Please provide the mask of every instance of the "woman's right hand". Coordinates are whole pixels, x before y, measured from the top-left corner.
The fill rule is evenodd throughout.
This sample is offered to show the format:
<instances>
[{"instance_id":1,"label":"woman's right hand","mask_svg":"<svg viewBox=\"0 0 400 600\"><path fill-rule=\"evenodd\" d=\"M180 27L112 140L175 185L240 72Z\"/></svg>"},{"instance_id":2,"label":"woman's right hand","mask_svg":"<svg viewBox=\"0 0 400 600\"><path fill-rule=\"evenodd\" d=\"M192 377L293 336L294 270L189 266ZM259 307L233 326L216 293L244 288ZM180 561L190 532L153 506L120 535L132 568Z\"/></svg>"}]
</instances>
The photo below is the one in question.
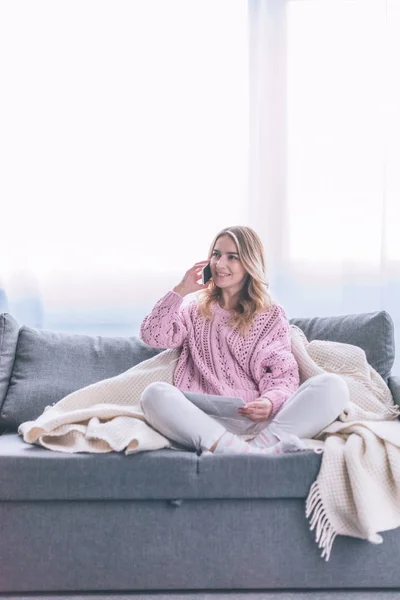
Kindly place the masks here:
<instances>
[{"instance_id":1,"label":"woman's right hand","mask_svg":"<svg viewBox=\"0 0 400 600\"><path fill-rule=\"evenodd\" d=\"M210 262L207 260L198 262L186 272L182 280L178 285L173 288L173 291L183 296L200 290L205 289L209 286L209 281L207 284L197 283L202 277L202 269Z\"/></svg>"}]
</instances>

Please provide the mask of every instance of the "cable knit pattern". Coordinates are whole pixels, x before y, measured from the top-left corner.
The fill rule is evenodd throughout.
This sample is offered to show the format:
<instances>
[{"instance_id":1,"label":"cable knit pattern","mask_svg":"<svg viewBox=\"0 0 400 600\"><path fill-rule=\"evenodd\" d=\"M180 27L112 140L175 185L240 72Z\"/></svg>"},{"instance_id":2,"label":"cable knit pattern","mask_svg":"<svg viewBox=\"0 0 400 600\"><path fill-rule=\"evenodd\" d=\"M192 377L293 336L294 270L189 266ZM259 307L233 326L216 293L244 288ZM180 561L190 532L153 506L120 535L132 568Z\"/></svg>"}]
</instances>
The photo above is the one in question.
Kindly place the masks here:
<instances>
[{"instance_id":1,"label":"cable knit pattern","mask_svg":"<svg viewBox=\"0 0 400 600\"><path fill-rule=\"evenodd\" d=\"M203 318L199 312L196 299L183 306L183 298L174 291L169 291L156 304L150 314L145 317L140 328L140 337L147 345L158 348L181 348L180 356L174 375L174 385L182 391L187 391L228 396L241 397L246 404L262 396L271 400L273 406L272 417L278 412L286 400L293 395L300 385L298 366L291 349L291 339L290 326L283 308L276 303L271 309L255 316L247 336L243 336L237 329L229 326L230 312L214 304L212 321Z\"/></svg>"}]
</instances>

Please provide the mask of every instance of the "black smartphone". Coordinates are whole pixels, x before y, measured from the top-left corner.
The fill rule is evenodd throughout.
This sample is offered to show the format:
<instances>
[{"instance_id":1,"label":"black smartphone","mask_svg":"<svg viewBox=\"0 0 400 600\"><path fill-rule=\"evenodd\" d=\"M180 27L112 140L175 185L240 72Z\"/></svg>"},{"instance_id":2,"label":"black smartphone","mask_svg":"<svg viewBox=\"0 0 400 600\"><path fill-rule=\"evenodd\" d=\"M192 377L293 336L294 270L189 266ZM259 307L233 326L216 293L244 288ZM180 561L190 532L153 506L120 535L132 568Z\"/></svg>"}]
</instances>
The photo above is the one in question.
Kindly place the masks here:
<instances>
[{"instance_id":1,"label":"black smartphone","mask_svg":"<svg viewBox=\"0 0 400 600\"><path fill-rule=\"evenodd\" d=\"M202 281L203 285L207 283L212 277L211 271L210 264L208 264L203 268L202 273Z\"/></svg>"}]
</instances>

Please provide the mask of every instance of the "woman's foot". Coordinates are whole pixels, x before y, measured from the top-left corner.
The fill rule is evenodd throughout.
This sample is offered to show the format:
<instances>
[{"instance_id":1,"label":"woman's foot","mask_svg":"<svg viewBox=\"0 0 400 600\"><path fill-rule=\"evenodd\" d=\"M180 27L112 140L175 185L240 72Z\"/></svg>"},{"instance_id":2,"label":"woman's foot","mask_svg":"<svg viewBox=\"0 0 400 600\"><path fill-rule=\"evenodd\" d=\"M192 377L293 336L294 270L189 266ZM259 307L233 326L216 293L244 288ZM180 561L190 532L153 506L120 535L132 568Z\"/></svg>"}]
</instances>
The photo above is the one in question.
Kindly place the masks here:
<instances>
[{"instance_id":1,"label":"woman's foot","mask_svg":"<svg viewBox=\"0 0 400 600\"><path fill-rule=\"evenodd\" d=\"M247 442L235 434L226 431L210 449L210 451L216 454L236 454L241 453L250 454L277 455L302 450L304 447L301 441L295 436L288 436L288 438L283 441L277 441L274 445L261 447L258 443L254 444L254 440L250 442Z\"/></svg>"}]
</instances>

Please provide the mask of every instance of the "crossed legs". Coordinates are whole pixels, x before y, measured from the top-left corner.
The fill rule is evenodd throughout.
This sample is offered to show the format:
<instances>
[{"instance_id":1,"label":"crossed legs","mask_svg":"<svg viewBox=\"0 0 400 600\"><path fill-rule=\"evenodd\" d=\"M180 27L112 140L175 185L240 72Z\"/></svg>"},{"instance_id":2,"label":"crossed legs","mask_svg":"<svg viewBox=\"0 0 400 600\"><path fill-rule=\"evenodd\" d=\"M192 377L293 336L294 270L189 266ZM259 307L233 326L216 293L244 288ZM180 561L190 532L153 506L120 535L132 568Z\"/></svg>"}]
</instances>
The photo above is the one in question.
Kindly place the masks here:
<instances>
[{"instance_id":1,"label":"crossed legs","mask_svg":"<svg viewBox=\"0 0 400 600\"><path fill-rule=\"evenodd\" d=\"M293 439L312 438L339 416L348 403L349 395L348 387L341 377L335 374L325 373L310 378L300 386L293 396L288 400L272 421L260 424L260 433L250 442L246 442L241 438L229 432L219 423L190 402L178 388L165 382L156 382L149 385L141 395L141 405L145 416L150 425L169 439L189 448L197 450L208 450L212 452L228 452L277 453L299 449L293 446Z\"/></svg>"}]
</instances>

